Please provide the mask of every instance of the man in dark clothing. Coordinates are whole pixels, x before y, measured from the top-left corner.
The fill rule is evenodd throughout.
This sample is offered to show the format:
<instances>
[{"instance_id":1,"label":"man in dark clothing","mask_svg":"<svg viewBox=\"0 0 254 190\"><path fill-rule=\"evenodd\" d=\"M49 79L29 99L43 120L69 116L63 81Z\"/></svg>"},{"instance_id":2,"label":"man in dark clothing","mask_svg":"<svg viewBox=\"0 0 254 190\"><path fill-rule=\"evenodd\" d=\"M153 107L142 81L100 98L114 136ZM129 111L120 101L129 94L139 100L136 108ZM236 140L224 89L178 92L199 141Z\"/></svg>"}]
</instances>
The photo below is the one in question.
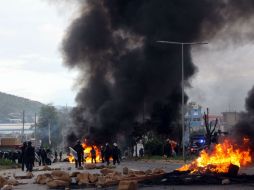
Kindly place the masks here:
<instances>
[{"instance_id":1,"label":"man in dark clothing","mask_svg":"<svg viewBox=\"0 0 254 190\"><path fill-rule=\"evenodd\" d=\"M56 150L55 151L54 155L55 153L55 157L54 162L57 162L58 154Z\"/></svg>"},{"instance_id":2,"label":"man in dark clothing","mask_svg":"<svg viewBox=\"0 0 254 190\"><path fill-rule=\"evenodd\" d=\"M59 160L62 161L62 151L60 151L59 156Z\"/></svg>"},{"instance_id":3,"label":"man in dark clothing","mask_svg":"<svg viewBox=\"0 0 254 190\"><path fill-rule=\"evenodd\" d=\"M139 153L140 158L142 158L144 155L144 149L142 148L140 148Z\"/></svg>"},{"instance_id":4,"label":"man in dark clothing","mask_svg":"<svg viewBox=\"0 0 254 190\"><path fill-rule=\"evenodd\" d=\"M103 146L102 145L100 149L101 153L101 158L103 164L104 162L104 156L105 158L104 151L105 151Z\"/></svg>"},{"instance_id":5,"label":"man in dark clothing","mask_svg":"<svg viewBox=\"0 0 254 190\"><path fill-rule=\"evenodd\" d=\"M26 159L25 154L27 146L27 143L25 142L23 142L23 146L21 148L21 157L22 167L22 171L24 171L24 168L26 164Z\"/></svg>"},{"instance_id":6,"label":"man in dark clothing","mask_svg":"<svg viewBox=\"0 0 254 190\"><path fill-rule=\"evenodd\" d=\"M37 149L36 153L38 157L36 157L36 158L38 162L39 166L41 166L42 160L41 154L42 150L40 147L39 149Z\"/></svg>"},{"instance_id":7,"label":"man in dark clothing","mask_svg":"<svg viewBox=\"0 0 254 190\"><path fill-rule=\"evenodd\" d=\"M81 167L81 162L84 155L84 150L82 146L80 141L78 140L76 144L73 148L77 153L78 160L75 160L75 164L76 168Z\"/></svg>"},{"instance_id":8,"label":"man in dark clothing","mask_svg":"<svg viewBox=\"0 0 254 190\"><path fill-rule=\"evenodd\" d=\"M41 151L41 157L42 165L44 166L46 162L47 154L45 149L44 147Z\"/></svg>"},{"instance_id":9,"label":"man in dark clothing","mask_svg":"<svg viewBox=\"0 0 254 190\"><path fill-rule=\"evenodd\" d=\"M92 147L92 148L90 152L91 156L91 160L92 164L94 161L96 164L96 152L93 146Z\"/></svg>"},{"instance_id":10,"label":"man in dark clothing","mask_svg":"<svg viewBox=\"0 0 254 190\"><path fill-rule=\"evenodd\" d=\"M32 148L32 144L31 141L29 141L25 152L25 156L27 160L27 171L28 171L32 172L33 168L34 161L35 157L35 151L33 146Z\"/></svg>"},{"instance_id":11,"label":"man in dark clothing","mask_svg":"<svg viewBox=\"0 0 254 190\"><path fill-rule=\"evenodd\" d=\"M114 166L116 163L116 161L119 165L120 163L120 159L119 161L120 154L120 150L115 142L113 145L112 153L113 161Z\"/></svg>"},{"instance_id":12,"label":"man in dark clothing","mask_svg":"<svg viewBox=\"0 0 254 190\"><path fill-rule=\"evenodd\" d=\"M105 158L105 160L108 166L110 163L110 161L109 160L111 155L111 151L108 143L106 143L104 154Z\"/></svg>"}]
</instances>

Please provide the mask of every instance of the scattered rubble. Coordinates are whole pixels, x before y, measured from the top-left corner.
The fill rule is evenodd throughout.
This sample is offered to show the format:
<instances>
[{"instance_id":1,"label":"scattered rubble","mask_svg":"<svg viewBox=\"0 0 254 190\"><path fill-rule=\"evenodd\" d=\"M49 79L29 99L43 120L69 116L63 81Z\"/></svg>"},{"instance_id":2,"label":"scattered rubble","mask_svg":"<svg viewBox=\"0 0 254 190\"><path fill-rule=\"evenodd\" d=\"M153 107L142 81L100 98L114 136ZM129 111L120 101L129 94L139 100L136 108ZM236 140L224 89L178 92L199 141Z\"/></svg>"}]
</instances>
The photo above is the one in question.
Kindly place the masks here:
<instances>
[{"instance_id":1,"label":"scattered rubble","mask_svg":"<svg viewBox=\"0 0 254 190\"><path fill-rule=\"evenodd\" d=\"M10 179L7 181L7 185L10 185L15 186L19 185L19 182L15 179Z\"/></svg>"},{"instance_id":2,"label":"scattered rubble","mask_svg":"<svg viewBox=\"0 0 254 190\"><path fill-rule=\"evenodd\" d=\"M230 180L228 179L223 179L222 181L222 185L226 185L230 184Z\"/></svg>"},{"instance_id":3,"label":"scattered rubble","mask_svg":"<svg viewBox=\"0 0 254 190\"><path fill-rule=\"evenodd\" d=\"M137 182L148 179L153 178L165 173L164 170L160 169L151 170L147 171L131 170L127 168L124 169L123 172L119 172L112 169L106 168L100 169L100 174L94 174L87 172L81 172L77 171L70 174L64 171L53 171L50 173L40 174L35 178L35 183L45 185L45 184L50 188L65 188L65 189L69 188L73 185L83 187L107 187L120 184L119 187L120 190L135 190L137 186Z\"/></svg>"},{"instance_id":4,"label":"scattered rubble","mask_svg":"<svg viewBox=\"0 0 254 190\"><path fill-rule=\"evenodd\" d=\"M124 181L120 181L119 185L118 186L118 190L137 190L138 189L137 186L137 181L133 180L127 181L122 180Z\"/></svg>"},{"instance_id":5,"label":"scattered rubble","mask_svg":"<svg viewBox=\"0 0 254 190\"><path fill-rule=\"evenodd\" d=\"M5 185L0 189L3 190L12 190L13 188L13 186L11 185Z\"/></svg>"},{"instance_id":6,"label":"scattered rubble","mask_svg":"<svg viewBox=\"0 0 254 190\"><path fill-rule=\"evenodd\" d=\"M0 176L0 188L1 188L5 185L7 185L7 181L4 177Z\"/></svg>"},{"instance_id":7,"label":"scattered rubble","mask_svg":"<svg viewBox=\"0 0 254 190\"><path fill-rule=\"evenodd\" d=\"M16 180L17 179L30 179L34 177L33 173L32 172L28 172L26 175L16 176L14 173L13 176Z\"/></svg>"}]
</instances>

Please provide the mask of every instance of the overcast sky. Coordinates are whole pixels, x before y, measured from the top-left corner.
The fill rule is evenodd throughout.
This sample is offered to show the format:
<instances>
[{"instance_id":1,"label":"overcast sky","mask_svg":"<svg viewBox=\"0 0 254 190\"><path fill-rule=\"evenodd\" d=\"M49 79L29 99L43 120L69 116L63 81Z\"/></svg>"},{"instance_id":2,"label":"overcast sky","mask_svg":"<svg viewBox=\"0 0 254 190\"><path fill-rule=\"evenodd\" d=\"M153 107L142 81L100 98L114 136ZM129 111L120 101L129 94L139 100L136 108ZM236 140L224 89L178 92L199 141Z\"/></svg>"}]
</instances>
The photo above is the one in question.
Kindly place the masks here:
<instances>
[{"instance_id":1,"label":"overcast sky","mask_svg":"<svg viewBox=\"0 0 254 190\"><path fill-rule=\"evenodd\" d=\"M46 1L38 0L1 0L0 3L0 85L0 91L24 97L46 103L52 103L55 105L74 105L74 99L76 91L73 88L74 80L77 74L73 71L69 71L65 66L63 68L60 50L60 45L65 29L69 22L72 14L71 9L67 11L50 4Z\"/></svg>"},{"instance_id":2,"label":"overcast sky","mask_svg":"<svg viewBox=\"0 0 254 190\"><path fill-rule=\"evenodd\" d=\"M74 87L77 71L71 71L63 66L60 50L61 41L64 35L66 28L75 14L75 7L58 6L51 4L46 0L0 0L0 87L0 91L46 103L52 103L55 105L75 105L75 95L77 92ZM209 107L212 113L219 113L222 111L238 111L244 109L244 100L248 91L254 83L254 46L252 42L230 45L221 45L221 41L216 38L203 47L196 47L192 50L193 60L199 70L192 80L192 88L187 90L191 101L195 101L205 107Z\"/></svg>"}]
</instances>

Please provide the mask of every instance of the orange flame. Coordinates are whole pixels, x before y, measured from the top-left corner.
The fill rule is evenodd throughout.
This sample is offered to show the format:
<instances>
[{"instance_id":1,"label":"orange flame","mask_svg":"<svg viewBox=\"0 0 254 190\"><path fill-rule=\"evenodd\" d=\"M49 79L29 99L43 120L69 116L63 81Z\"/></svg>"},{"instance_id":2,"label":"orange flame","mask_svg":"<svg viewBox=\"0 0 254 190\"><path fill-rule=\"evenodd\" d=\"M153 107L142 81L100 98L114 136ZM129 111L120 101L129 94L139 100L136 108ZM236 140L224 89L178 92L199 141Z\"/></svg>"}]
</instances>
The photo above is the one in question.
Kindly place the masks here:
<instances>
[{"instance_id":1,"label":"orange flame","mask_svg":"<svg viewBox=\"0 0 254 190\"><path fill-rule=\"evenodd\" d=\"M251 158L250 149L242 148L242 149L237 145L233 145L231 141L229 139L225 139L221 144L217 144L211 152L204 150L201 151L199 157L191 163L183 166L182 167L177 169L179 171L186 171L190 170L192 174L193 173L199 172L203 173L207 171L219 173L227 173L228 171L229 165L231 164L235 165L239 167L244 166L251 163ZM245 138L244 137L243 141L245 146L249 139Z\"/></svg>"},{"instance_id":2,"label":"orange flame","mask_svg":"<svg viewBox=\"0 0 254 190\"><path fill-rule=\"evenodd\" d=\"M92 150L92 146L89 146L85 143L82 143L82 147L84 148L84 162L88 163L92 163L92 157L90 151ZM100 162L101 158L101 156L99 148L95 145L93 145L94 148L96 153L96 162ZM68 158L70 163L75 163L75 158L71 155L69 155Z\"/></svg>"}]
</instances>

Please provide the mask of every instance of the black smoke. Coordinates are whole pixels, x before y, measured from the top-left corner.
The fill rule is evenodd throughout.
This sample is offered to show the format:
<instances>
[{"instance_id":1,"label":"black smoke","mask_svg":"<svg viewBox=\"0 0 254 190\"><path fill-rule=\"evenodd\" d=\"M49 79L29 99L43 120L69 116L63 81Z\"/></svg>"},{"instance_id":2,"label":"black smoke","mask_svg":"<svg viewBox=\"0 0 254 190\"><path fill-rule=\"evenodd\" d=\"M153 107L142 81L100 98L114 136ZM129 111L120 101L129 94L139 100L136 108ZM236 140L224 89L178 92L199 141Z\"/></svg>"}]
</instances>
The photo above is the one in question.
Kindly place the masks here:
<instances>
[{"instance_id":1,"label":"black smoke","mask_svg":"<svg viewBox=\"0 0 254 190\"><path fill-rule=\"evenodd\" d=\"M158 132L167 132L171 123L177 121L180 115L181 95L181 46L157 44L156 40L165 40L187 42L209 40L219 31L231 23L235 23L251 17L253 12L254 1L250 0L241 1L237 0L166 0L89 0L80 2L80 14L71 24L63 41L63 53L66 65L71 68L78 68L81 72L81 79L79 80L80 90L76 98L77 106L73 112L73 118L75 125L75 132L78 138L88 134L90 138L100 141L113 141L119 136L130 134L133 129L133 123L140 119L145 104L145 112L148 117L156 114L154 109L160 105L163 109L162 118L166 120L163 125L159 125ZM191 47L185 46L184 57L185 74L184 72L185 86L197 70L191 59ZM168 105L164 110L163 105ZM170 114L169 118L164 116Z\"/></svg>"},{"instance_id":2,"label":"black smoke","mask_svg":"<svg viewBox=\"0 0 254 190\"><path fill-rule=\"evenodd\" d=\"M238 142L242 142L243 138L247 138L250 139L250 145L252 150L254 150L254 110L254 87L252 87L252 88L248 93L248 95L245 102L246 112L241 113L241 118L239 122L234 126L233 130L233 134L236 139Z\"/></svg>"}]
</instances>

